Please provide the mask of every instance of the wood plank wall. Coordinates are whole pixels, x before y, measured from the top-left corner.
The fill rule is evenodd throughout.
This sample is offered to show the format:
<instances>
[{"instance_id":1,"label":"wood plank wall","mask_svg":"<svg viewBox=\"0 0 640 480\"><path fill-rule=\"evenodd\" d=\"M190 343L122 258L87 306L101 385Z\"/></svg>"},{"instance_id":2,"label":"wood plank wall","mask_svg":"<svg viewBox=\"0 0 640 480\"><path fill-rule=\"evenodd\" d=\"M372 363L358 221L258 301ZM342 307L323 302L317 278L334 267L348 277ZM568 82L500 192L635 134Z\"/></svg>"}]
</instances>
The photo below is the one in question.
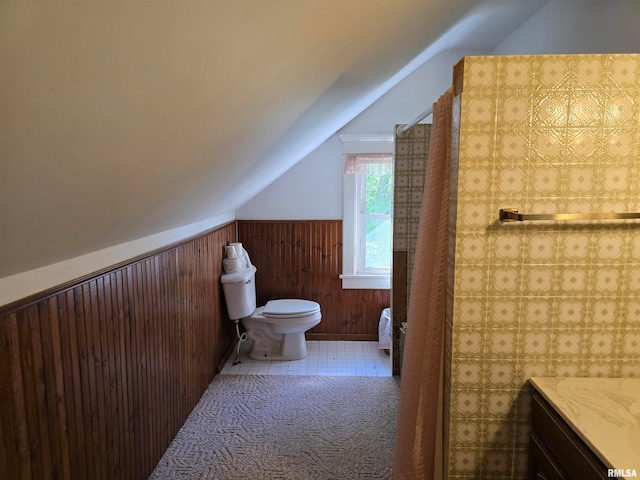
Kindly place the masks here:
<instances>
[{"instance_id":1,"label":"wood plank wall","mask_svg":"<svg viewBox=\"0 0 640 480\"><path fill-rule=\"evenodd\" d=\"M81 281L30 299L0 308L0 479L147 479L175 435L215 374L217 366L234 341L235 331L227 316L219 282L224 246L237 238L236 225L232 223L193 240L86 278Z\"/></svg>"},{"instance_id":2,"label":"wood plank wall","mask_svg":"<svg viewBox=\"0 0 640 480\"><path fill-rule=\"evenodd\" d=\"M343 290L339 276L342 270L342 220L278 221L253 221L243 220L238 222L238 236L258 270L256 276L258 304L263 306L269 299L288 298L301 298L317 301L321 306L322 322L307 333L307 339L332 340L377 340L379 319L382 309L390 306L390 290Z\"/></svg>"}]
</instances>

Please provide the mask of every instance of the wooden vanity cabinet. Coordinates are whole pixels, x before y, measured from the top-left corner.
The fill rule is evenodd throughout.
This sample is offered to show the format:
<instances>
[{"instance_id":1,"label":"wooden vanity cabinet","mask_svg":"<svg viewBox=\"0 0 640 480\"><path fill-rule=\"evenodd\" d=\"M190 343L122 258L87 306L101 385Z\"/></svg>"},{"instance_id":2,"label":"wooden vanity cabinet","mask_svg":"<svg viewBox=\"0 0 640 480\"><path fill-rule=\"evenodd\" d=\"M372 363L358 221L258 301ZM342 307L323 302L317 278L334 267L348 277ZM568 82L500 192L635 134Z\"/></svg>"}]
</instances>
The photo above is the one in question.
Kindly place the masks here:
<instances>
[{"instance_id":1,"label":"wooden vanity cabinet","mask_svg":"<svg viewBox=\"0 0 640 480\"><path fill-rule=\"evenodd\" d=\"M595 480L615 478L607 476L608 468L538 392L534 390L532 406L532 431L530 440L529 461L529 480Z\"/></svg>"}]
</instances>

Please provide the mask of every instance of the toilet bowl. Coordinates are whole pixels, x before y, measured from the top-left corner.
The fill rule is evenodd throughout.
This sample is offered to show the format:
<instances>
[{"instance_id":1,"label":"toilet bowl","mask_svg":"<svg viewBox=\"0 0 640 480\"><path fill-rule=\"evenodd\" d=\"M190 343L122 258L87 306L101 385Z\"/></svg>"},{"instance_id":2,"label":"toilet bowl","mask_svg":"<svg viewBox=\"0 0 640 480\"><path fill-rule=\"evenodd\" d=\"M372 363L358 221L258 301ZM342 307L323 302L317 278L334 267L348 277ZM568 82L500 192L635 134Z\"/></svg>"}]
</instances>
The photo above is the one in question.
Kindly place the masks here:
<instances>
[{"instance_id":1,"label":"toilet bowl","mask_svg":"<svg viewBox=\"0 0 640 480\"><path fill-rule=\"evenodd\" d=\"M241 321L252 343L249 355L254 360L298 360L306 357L307 353L305 332L319 324L321 320L321 314L320 305L314 301L299 299L282 299L269 301L266 305L256 308L255 274L256 270L255 266L249 264L247 268L223 274L221 278L229 318L236 321Z\"/></svg>"},{"instance_id":2,"label":"toilet bowl","mask_svg":"<svg viewBox=\"0 0 640 480\"><path fill-rule=\"evenodd\" d=\"M263 307L257 308L251 316L240 319L247 332L248 337L252 340L252 345L249 355L254 360L297 360L307 357L305 332L319 324L321 320L320 305L313 301L296 299L271 300Z\"/></svg>"}]
</instances>

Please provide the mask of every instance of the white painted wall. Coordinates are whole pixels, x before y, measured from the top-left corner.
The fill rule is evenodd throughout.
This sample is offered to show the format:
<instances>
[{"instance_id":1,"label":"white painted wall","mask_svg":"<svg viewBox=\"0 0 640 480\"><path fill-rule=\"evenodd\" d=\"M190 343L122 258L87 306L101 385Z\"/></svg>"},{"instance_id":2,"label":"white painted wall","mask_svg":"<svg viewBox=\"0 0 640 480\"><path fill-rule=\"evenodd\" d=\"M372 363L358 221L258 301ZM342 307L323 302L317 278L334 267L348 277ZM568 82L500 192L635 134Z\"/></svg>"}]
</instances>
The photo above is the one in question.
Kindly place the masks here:
<instances>
[{"instance_id":1,"label":"white painted wall","mask_svg":"<svg viewBox=\"0 0 640 480\"><path fill-rule=\"evenodd\" d=\"M494 54L501 55L510 54L565 54L608 53L640 53L640 2L634 0L552 0L494 49Z\"/></svg>"},{"instance_id":2,"label":"white painted wall","mask_svg":"<svg viewBox=\"0 0 640 480\"><path fill-rule=\"evenodd\" d=\"M393 133L393 129L396 124L406 124L410 122L432 105L452 84L452 71L455 64L466 55L485 55L491 52L476 50L449 50L434 56L412 74L397 85L360 115L342 128L337 134ZM428 117L426 123L432 120Z\"/></svg>"},{"instance_id":3,"label":"white painted wall","mask_svg":"<svg viewBox=\"0 0 640 480\"><path fill-rule=\"evenodd\" d=\"M342 158L339 134L369 134L392 133L395 124L406 124L427 108L451 85L453 65L465 55L616 53L640 53L640 0L552 0L509 36L491 52L466 50L446 51L433 57L344 127L317 149L237 211L237 219L338 219L342 217Z\"/></svg>"},{"instance_id":4,"label":"white painted wall","mask_svg":"<svg viewBox=\"0 0 640 480\"><path fill-rule=\"evenodd\" d=\"M0 278L0 306L4 305L50 288L84 276L124 261L187 239L235 220L233 213L223 215L204 221L191 224L135 240L43 267L31 270L14 275Z\"/></svg>"},{"instance_id":5,"label":"white painted wall","mask_svg":"<svg viewBox=\"0 0 640 480\"><path fill-rule=\"evenodd\" d=\"M392 134L395 124L407 124L433 104L444 91L451 86L453 66L465 55L478 55L490 53L485 51L447 51L433 57L402 81L295 166L242 207L235 212L238 219L266 220L342 219L343 166L342 147L339 134Z\"/></svg>"},{"instance_id":6,"label":"white painted wall","mask_svg":"<svg viewBox=\"0 0 640 480\"><path fill-rule=\"evenodd\" d=\"M341 172L342 166L342 157L340 153L341 143L337 135L333 135L319 147L289 170L271 185L265 189L239 210L235 213L238 219L262 220L267 219L301 220L325 220L342 218L342 179L337 177L337 172Z\"/></svg>"}]
</instances>

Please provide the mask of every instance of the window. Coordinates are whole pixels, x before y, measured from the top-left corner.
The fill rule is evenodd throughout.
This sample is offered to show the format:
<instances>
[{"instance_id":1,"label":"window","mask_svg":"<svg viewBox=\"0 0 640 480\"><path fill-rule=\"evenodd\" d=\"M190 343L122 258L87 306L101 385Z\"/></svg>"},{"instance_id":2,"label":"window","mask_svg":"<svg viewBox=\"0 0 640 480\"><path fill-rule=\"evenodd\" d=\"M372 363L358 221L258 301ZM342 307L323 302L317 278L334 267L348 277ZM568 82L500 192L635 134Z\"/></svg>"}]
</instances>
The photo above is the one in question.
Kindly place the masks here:
<instances>
[{"instance_id":1,"label":"window","mask_svg":"<svg viewBox=\"0 0 640 480\"><path fill-rule=\"evenodd\" d=\"M343 272L341 276L343 288L390 288L392 249L393 175L393 138L389 136L353 136L341 135L345 160L343 211Z\"/></svg>"},{"instance_id":2,"label":"window","mask_svg":"<svg viewBox=\"0 0 640 480\"><path fill-rule=\"evenodd\" d=\"M358 165L358 170L352 174L357 175L356 196L357 206L355 211L356 217L356 236L358 243L356 250L356 273L380 273L389 274L391 266L392 212L393 208L393 186L392 157L389 153L374 157L366 155L357 155L354 160Z\"/></svg>"}]
</instances>

